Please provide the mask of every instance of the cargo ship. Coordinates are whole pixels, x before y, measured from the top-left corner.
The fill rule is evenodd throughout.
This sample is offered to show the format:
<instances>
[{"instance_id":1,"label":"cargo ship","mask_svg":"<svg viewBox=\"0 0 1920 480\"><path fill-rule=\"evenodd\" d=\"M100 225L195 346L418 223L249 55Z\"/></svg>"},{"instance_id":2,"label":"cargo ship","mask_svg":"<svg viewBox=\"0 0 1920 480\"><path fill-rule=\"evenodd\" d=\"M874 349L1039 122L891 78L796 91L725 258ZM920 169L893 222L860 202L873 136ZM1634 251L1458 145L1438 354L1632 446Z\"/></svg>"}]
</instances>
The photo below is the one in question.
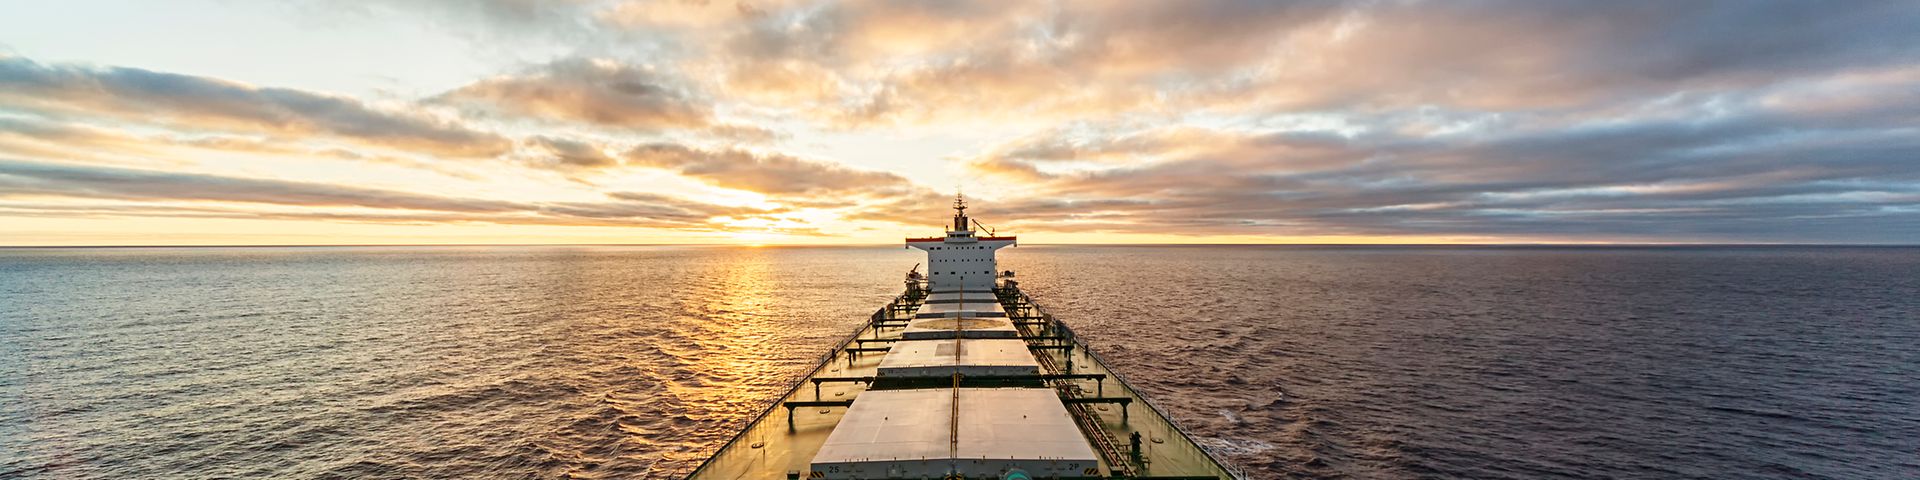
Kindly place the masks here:
<instances>
[{"instance_id":1,"label":"cargo ship","mask_svg":"<svg viewBox=\"0 0 1920 480\"><path fill-rule=\"evenodd\" d=\"M926 252L925 274L917 266L906 274L905 290L821 357L810 371L684 478L696 480L790 479L1244 479L1244 475L1202 447L1062 323L1021 290L1013 272L996 270L995 251L1018 245L1016 236L1000 236L967 216L965 198L955 196L953 217L943 236L905 239L905 247Z\"/></svg>"}]
</instances>

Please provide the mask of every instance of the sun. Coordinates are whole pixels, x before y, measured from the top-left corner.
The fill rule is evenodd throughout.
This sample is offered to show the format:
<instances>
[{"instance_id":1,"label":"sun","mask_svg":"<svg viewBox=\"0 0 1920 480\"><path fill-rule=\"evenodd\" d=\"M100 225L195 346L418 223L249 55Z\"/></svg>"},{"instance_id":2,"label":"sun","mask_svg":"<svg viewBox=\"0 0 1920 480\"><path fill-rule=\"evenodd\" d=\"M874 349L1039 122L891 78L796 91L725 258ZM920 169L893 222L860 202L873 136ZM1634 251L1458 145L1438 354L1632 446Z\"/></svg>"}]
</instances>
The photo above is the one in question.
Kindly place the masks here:
<instances>
[{"instance_id":1,"label":"sun","mask_svg":"<svg viewBox=\"0 0 1920 480\"><path fill-rule=\"evenodd\" d=\"M760 230L752 230L750 231L736 231L729 234L734 242L740 244L752 247L762 247L776 239L776 234L770 231Z\"/></svg>"}]
</instances>

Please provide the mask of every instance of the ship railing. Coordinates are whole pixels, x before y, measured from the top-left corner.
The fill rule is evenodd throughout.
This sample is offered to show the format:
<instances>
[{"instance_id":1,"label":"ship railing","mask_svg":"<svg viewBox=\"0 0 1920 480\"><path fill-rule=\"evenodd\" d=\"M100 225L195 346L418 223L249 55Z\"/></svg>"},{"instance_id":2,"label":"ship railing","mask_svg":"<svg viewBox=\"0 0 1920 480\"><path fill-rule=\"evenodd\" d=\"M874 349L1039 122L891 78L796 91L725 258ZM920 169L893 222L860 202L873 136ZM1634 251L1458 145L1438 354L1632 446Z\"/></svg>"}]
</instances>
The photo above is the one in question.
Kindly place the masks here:
<instances>
[{"instance_id":1,"label":"ship railing","mask_svg":"<svg viewBox=\"0 0 1920 480\"><path fill-rule=\"evenodd\" d=\"M1075 339L1075 342L1089 358L1101 365L1106 367L1107 372L1128 392L1140 392L1131 385L1123 374L1111 368L1109 363L1095 351L1087 346L1086 342ZM1195 437L1170 416L1166 410L1145 395L1133 395L1162 418L1167 420L1168 424L1185 438L1191 440ZM1196 446L1204 452L1220 467L1225 470L1236 479L1247 479L1246 473L1235 464L1224 460L1221 455L1206 445L1194 442Z\"/></svg>"},{"instance_id":2,"label":"ship railing","mask_svg":"<svg viewBox=\"0 0 1920 480\"><path fill-rule=\"evenodd\" d=\"M806 383L806 379L816 375L858 339L861 333L872 327L873 321L855 328L852 332L842 337L835 348L820 356L812 368L802 373L782 378L790 385L783 394L754 404L750 409L760 411L743 424L729 440L718 447L701 452L707 458L690 470L683 470L672 475L677 478L688 478L698 473L716 459L718 454L731 448L747 435L758 423L774 413L782 404L784 400L797 394ZM875 320L889 318L893 309L901 303L913 303L909 298L915 293L910 290L897 296L885 306L878 309L871 318Z\"/></svg>"},{"instance_id":3,"label":"ship railing","mask_svg":"<svg viewBox=\"0 0 1920 480\"><path fill-rule=\"evenodd\" d=\"M1112 368L1110 363L1073 332L1065 323L1059 321L1050 313L1027 294L1016 287L1013 293L1024 303L1029 306L1042 317L1049 326L1061 330L1061 336L1068 338L1079 350L1109 373L1125 391L1130 393L1163 419L1177 432L1190 441L1196 437L1180 425L1166 410L1146 396L1138 394L1140 390L1134 387L1121 372ZM1227 461L1217 452L1208 446L1195 441L1195 446L1200 449L1218 466L1236 479L1244 479L1248 478L1245 472L1235 464Z\"/></svg>"}]
</instances>

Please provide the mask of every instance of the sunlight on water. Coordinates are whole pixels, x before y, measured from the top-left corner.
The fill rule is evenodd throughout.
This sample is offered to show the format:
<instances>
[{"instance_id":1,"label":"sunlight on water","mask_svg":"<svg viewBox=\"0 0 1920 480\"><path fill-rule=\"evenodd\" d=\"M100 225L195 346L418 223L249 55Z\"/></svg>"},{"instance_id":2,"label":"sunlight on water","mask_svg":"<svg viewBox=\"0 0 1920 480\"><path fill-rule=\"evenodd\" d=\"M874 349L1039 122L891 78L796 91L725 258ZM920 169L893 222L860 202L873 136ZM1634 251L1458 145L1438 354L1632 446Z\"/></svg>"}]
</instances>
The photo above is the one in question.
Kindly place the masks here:
<instances>
[{"instance_id":1,"label":"sunlight on water","mask_svg":"<svg viewBox=\"0 0 1920 480\"><path fill-rule=\"evenodd\" d=\"M690 369L699 375L700 383L673 385L673 395L686 398L699 398L711 403L724 404L729 413L724 419L741 420L751 407L778 393L781 382L793 369L782 361L779 320L770 314L777 300L773 295L775 286L766 250L755 249L735 253L744 258L725 270L712 289L704 294L703 319L692 326L696 329L690 333L694 348L685 354L691 361Z\"/></svg>"}]
</instances>

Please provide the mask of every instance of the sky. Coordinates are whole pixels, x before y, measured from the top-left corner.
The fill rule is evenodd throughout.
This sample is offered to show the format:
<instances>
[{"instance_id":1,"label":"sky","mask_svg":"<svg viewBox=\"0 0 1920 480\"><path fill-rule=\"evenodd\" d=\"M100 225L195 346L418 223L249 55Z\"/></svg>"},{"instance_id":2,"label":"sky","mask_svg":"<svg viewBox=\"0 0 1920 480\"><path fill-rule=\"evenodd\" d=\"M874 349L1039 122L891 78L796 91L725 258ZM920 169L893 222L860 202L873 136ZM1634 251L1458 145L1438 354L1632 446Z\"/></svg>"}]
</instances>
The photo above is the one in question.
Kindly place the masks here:
<instances>
[{"instance_id":1,"label":"sky","mask_svg":"<svg viewBox=\"0 0 1920 480\"><path fill-rule=\"evenodd\" d=\"M1863 1L1304 1L530 1L526 0L60 1L0 0L0 245L182 245L569 243L882 244L939 233L956 192L968 196L975 219L1029 243L1920 243L1920 3Z\"/></svg>"}]
</instances>

